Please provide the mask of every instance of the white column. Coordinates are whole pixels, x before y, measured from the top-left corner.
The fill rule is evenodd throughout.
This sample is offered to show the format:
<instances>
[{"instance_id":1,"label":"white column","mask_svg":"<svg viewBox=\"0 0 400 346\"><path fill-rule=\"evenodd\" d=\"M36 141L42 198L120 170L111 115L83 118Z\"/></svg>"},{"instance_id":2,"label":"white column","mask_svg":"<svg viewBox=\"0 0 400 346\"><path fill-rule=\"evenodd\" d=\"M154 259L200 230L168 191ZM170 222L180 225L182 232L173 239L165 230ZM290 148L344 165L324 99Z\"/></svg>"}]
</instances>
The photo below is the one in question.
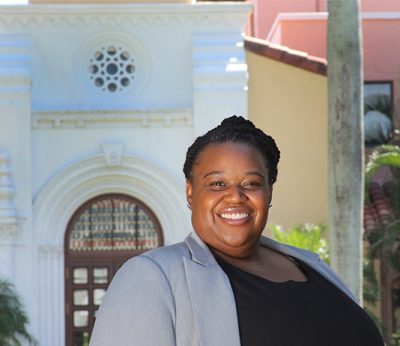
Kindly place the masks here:
<instances>
[{"instance_id":1,"label":"white column","mask_svg":"<svg viewBox=\"0 0 400 346\"><path fill-rule=\"evenodd\" d=\"M235 114L247 117L247 67L243 45L243 37L241 32L219 34L214 33L204 34L194 34L192 41L193 73L193 80L194 98L193 102L195 135L197 136L204 133L212 127L216 125L224 118Z\"/></svg>"},{"instance_id":2,"label":"white column","mask_svg":"<svg viewBox=\"0 0 400 346\"><path fill-rule=\"evenodd\" d=\"M8 276L14 284L30 320L30 330L36 336L35 325L36 321L34 313L37 306L35 262L32 253L34 245L32 227L31 140L31 70L30 65L31 49L30 38L26 35L0 34L0 147L1 151L0 156L0 223L2 229L3 239L0 243L1 261L0 265L1 275ZM11 176L13 181L10 186ZM10 33L11 28L7 28ZM8 172L3 171L8 168Z\"/></svg>"},{"instance_id":3,"label":"white column","mask_svg":"<svg viewBox=\"0 0 400 346\"><path fill-rule=\"evenodd\" d=\"M10 282L14 282L13 271L14 266L13 261L13 237L17 232L17 225L8 224L0 224L0 278L9 280Z\"/></svg>"},{"instance_id":4,"label":"white column","mask_svg":"<svg viewBox=\"0 0 400 346\"><path fill-rule=\"evenodd\" d=\"M16 212L13 200L15 192L11 175L9 152L5 149L0 149L0 278L5 278L12 282L14 281L13 273L14 273L13 251L14 235L17 234L17 223Z\"/></svg>"},{"instance_id":5,"label":"white column","mask_svg":"<svg viewBox=\"0 0 400 346\"><path fill-rule=\"evenodd\" d=\"M41 346L64 345L65 341L64 297L63 252L62 246L58 245L43 245L39 247L39 314L40 318L39 323L39 341Z\"/></svg>"}]
</instances>

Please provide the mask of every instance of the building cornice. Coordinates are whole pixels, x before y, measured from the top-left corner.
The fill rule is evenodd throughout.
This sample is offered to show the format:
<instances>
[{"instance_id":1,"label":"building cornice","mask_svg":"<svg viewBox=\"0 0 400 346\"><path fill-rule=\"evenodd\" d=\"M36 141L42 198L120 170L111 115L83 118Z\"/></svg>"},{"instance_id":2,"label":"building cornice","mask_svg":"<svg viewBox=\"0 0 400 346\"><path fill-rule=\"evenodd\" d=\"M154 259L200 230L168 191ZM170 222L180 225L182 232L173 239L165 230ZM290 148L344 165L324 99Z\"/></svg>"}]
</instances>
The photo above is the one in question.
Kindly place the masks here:
<instances>
[{"instance_id":1,"label":"building cornice","mask_svg":"<svg viewBox=\"0 0 400 346\"><path fill-rule=\"evenodd\" d=\"M197 25L204 22L210 25L216 25L230 23L243 23L246 19L248 14L251 10L251 4L247 3L202 3L184 4L180 3L174 4L135 4L40 4L21 6L1 6L0 21L4 23L14 24L19 23L23 25L32 24L36 24L40 26L48 24L56 25L59 24L74 24L77 20L86 24L90 24L94 21L105 24L112 20L118 23L127 21L136 24L160 24L164 25L193 23Z\"/></svg>"},{"instance_id":2,"label":"building cornice","mask_svg":"<svg viewBox=\"0 0 400 346\"><path fill-rule=\"evenodd\" d=\"M311 56L304 52L289 49L289 48L284 46L273 44L268 41L246 36L244 43L245 49L256 54L306 70L322 75L326 76L327 72L327 61L322 58Z\"/></svg>"}]
</instances>

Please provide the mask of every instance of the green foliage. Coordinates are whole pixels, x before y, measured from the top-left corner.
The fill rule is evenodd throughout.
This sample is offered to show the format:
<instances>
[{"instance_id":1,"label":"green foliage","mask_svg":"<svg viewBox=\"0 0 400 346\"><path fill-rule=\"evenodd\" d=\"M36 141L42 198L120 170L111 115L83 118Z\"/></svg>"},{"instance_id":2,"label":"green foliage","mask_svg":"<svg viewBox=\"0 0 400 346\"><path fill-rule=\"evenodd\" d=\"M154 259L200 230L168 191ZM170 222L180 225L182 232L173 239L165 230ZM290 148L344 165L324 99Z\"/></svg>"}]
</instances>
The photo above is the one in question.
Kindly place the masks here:
<instances>
[{"instance_id":1,"label":"green foliage","mask_svg":"<svg viewBox=\"0 0 400 346\"><path fill-rule=\"evenodd\" d=\"M365 180L366 188L368 188L374 176L381 168L386 167L391 167L400 169L400 147L393 145L382 145L378 146L370 156L368 162L366 166L365 175ZM368 194L365 195L368 196Z\"/></svg>"},{"instance_id":2,"label":"green foliage","mask_svg":"<svg viewBox=\"0 0 400 346\"><path fill-rule=\"evenodd\" d=\"M301 225L296 225L285 231L280 226L274 225L270 225L269 227L275 239L279 242L294 246L311 251L316 253L327 263L329 263L329 249L328 244L326 238L327 226L322 224L313 224L308 223Z\"/></svg>"},{"instance_id":3,"label":"green foliage","mask_svg":"<svg viewBox=\"0 0 400 346\"><path fill-rule=\"evenodd\" d=\"M363 288L363 299L367 302L374 305L379 297L379 288L378 283L375 272L373 260L366 258L364 260L363 273L364 277ZM372 315L372 313L369 314Z\"/></svg>"},{"instance_id":4,"label":"green foliage","mask_svg":"<svg viewBox=\"0 0 400 346\"><path fill-rule=\"evenodd\" d=\"M396 332L392 334L392 339L389 345L390 346L400 346L400 332Z\"/></svg>"},{"instance_id":5,"label":"green foliage","mask_svg":"<svg viewBox=\"0 0 400 346\"><path fill-rule=\"evenodd\" d=\"M379 258L382 262L382 266L390 266L395 273L400 274L400 254L396 245L400 239L400 147L395 145L382 145L375 148L374 152L370 155L369 160L366 166L365 177L365 183L366 199L369 200L369 191L370 185L376 173L382 168L387 167L391 170L394 179L392 179L388 196L390 207L385 209L390 210L390 215L387 215L387 219L378 221L374 229L367 234L367 239L369 243L369 250L366 255L364 271L364 299L373 304L377 301L379 294L379 286L375 274L373 263L373 258ZM400 346L400 331L393 334L390 346ZM380 201L375 201L375 203L383 203ZM385 331L384 325L382 330Z\"/></svg>"},{"instance_id":6,"label":"green foliage","mask_svg":"<svg viewBox=\"0 0 400 346\"><path fill-rule=\"evenodd\" d=\"M375 94L367 96L364 99L364 114L368 113L370 111L378 111L384 114L390 119L393 111L392 103L391 99L389 95L381 94Z\"/></svg>"},{"instance_id":7,"label":"green foliage","mask_svg":"<svg viewBox=\"0 0 400 346\"><path fill-rule=\"evenodd\" d=\"M21 340L24 339L30 343L36 345L36 342L27 330L28 319L26 314L22 307L22 305L19 298L15 292L12 284L5 280L0 279L0 345L5 346L17 346L21 345Z\"/></svg>"}]
</instances>

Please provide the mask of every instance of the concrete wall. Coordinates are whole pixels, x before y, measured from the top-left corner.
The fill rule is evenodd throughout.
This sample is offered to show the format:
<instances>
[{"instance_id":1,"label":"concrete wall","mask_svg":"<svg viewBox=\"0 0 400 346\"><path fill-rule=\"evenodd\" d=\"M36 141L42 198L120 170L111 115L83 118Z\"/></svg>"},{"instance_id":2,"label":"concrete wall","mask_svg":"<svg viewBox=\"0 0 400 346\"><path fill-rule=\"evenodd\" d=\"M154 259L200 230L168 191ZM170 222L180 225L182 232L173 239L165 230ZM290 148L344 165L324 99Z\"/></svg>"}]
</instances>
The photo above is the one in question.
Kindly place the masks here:
<instances>
[{"instance_id":1,"label":"concrete wall","mask_svg":"<svg viewBox=\"0 0 400 346\"><path fill-rule=\"evenodd\" d=\"M253 35L258 38L265 39L269 32L279 13L311 12L318 12L326 10L326 0L295 0L297 1L289 0L250 0L253 4L254 7L253 12Z\"/></svg>"},{"instance_id":2,"label":"concrete wall","mask_svg":"<svg viewBox=\"0 0 400 346\"><path fill-rule=\"evenodd\" d=\"M253 5L253 19L252 30L249 26L249 35L250 33L250 29L254 37L265 39L272 27L279 13L308 13L327 12L327 0L260 0L249 0ZM400 12L400 2L396 0L360 0L361 8L361 12Z\"/></svg>"},{"instance_id":3,"label":"concrete wall","mask_svg":"<svg viewBox=\"0 0 400 346\"><path fill-rule=\"evenodd\" d=\"M326 77L261 56L251 52L246 52L249 71L249 118L267 133L274 137L281 152L281 160L279 167L278 179L274 187L272 202L273 206L270 212L269 222L286 226L307 222L326 222L328 217L327 154L327 88Z\"/></svg>"},{"instance_id":4,"label":"concrete wall","mask_svg":"<svg viewBox=\"0 0 400 346\"><path fill-rule=\"evenodd\" d=\"M398 82L398 77L400 49L400 12L387 13L366 13L362 14L363 33L364 73L364 77L365 81L393 81L394 97L396 99L400 96ZM278 21L270 33L268 39L274 43L290 47L290 48L306 52L311 55L326 58L327 13L314 13L312 14L284 14L278 17Z\"/></svg>"}]
</instances>

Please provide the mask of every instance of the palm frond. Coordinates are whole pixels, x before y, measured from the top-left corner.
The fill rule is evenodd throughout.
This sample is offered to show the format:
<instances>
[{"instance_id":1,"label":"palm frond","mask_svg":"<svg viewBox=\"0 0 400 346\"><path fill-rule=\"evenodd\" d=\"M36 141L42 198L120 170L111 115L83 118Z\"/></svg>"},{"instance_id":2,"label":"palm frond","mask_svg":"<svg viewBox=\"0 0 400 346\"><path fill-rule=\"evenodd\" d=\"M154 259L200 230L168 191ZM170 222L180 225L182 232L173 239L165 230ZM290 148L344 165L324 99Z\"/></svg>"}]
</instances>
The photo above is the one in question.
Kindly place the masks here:
<instances>
[{"instance_id":1,"label":"palm frond","mask_svg":"<svg viewBox=\"0 0 400 346\"><path fill-rule=\"evenodd\" d=\"M17 294L15 293L13 285L4 279L0 279L0 345L7 345L20 346L20 339L24 339L31 344L35 345L36 343L35 339L31 336L27 330L28 318L24 310Z\"/></svg>"},{"instance_id":2,"label":"palm frond","mask_svg":"<svg viewBox=\"0 0 400 346\"><path fill-rule=\"evenodd\" d=\"M389 167L400 168L400 151L397 150L393 152L376 152L372 154L369 161L366 166L365 175L365 181L367 187L370 183L375 174L383 167Z\"/></svg>"}]
</instances>

